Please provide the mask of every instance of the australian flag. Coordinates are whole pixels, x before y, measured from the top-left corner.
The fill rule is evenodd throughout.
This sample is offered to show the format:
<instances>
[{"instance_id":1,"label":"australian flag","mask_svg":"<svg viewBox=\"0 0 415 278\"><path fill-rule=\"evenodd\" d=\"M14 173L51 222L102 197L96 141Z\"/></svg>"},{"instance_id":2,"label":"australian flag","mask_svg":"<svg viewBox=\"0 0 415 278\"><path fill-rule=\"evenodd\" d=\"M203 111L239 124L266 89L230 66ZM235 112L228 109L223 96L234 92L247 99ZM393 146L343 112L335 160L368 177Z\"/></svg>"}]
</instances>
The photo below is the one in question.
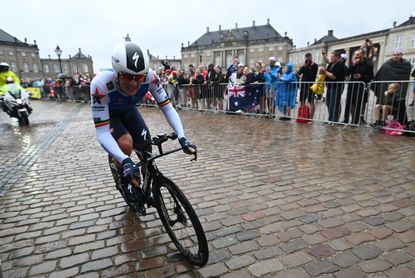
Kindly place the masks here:
<instances>
[{"instance_id":1,"label":"australian flag","mask_svg":"<svg viewBox=\"0 0 415 278\"><path fill-rule=\"evenodd\" d=\"M258 86L262 86L257 84L241 86L237 84L229 83L227 87L228 102L227 109L228 111L247 110L253 109L257 105L259 104L258 91Z\"/></svg>"}]
</instances>

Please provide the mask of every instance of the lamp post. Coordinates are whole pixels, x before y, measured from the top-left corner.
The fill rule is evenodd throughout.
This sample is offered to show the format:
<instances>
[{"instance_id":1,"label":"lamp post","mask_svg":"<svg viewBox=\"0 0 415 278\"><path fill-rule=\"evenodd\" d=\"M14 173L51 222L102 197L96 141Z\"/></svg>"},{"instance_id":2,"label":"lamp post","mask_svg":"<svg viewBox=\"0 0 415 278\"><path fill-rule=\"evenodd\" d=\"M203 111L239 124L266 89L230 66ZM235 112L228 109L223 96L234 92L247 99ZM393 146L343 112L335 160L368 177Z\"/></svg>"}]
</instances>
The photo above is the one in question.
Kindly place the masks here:
<instances>
[{"instance_id":1,"label":"lamp post","mask_svg":"<svg viewBox=\"0 0 415 278\"><path fill-rule=\"evenodd\" d=\"M61 58L62 51L59 46L58 44L57 46L54 51L55 51L55 52L58 57L59 65L60 69L60 73L62 73L62 69Z\"/></svg>"}]
</instances>

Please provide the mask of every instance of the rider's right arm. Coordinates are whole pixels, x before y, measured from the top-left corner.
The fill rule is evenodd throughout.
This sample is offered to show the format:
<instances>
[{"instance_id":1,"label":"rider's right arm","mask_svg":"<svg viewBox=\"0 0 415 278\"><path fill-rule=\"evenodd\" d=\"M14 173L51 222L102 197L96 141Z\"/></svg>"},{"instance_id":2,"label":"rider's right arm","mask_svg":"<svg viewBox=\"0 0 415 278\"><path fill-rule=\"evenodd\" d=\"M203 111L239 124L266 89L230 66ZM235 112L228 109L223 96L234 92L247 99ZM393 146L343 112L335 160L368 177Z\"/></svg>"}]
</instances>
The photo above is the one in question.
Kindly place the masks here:
<instances>
[{"instance_id":1,"label":"rider's right arm","mask_svg":"<svg viewBox=\"0 0 415 278\"><path fill-rule=\"evenodd\" d=\"M109 109L108 104L110 100L109 96L107 95L108 91L105 86L100 86L99 81L93 80L91 84L90 90L91 94L91 103L92 115L94 122L96 130L96 134L99 142L104 149L121 163L126 158L128 158L128 156L124 154L113 137L110 132L110 124Z\"/></svg>"}]
</instances>

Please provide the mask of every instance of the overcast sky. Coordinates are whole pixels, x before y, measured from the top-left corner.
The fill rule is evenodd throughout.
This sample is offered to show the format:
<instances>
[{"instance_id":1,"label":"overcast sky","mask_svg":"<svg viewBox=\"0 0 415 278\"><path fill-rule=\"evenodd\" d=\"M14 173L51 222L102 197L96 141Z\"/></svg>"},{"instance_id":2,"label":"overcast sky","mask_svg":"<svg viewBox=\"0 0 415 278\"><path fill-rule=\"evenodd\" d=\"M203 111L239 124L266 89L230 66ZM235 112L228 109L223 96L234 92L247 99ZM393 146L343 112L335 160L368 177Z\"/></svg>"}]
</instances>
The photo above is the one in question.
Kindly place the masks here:
<instances>
[{"instance_id":1,"label":"overcast sky","mask_svg":"<svg viewBox=\"0 0 415 278\"><path fill-rule=\"evenodd\" d=\"M310 1L244 0L235 1L227 0L184 1L164 0L159 1L119 0L115 1L101 0L54 0L14 0L1 3L2 17L1 29L22 41L27 38L29 43L37 41L41 58L56 57L54 50L58 43L63 51L62 57L76 54L81 47L83 54L92 56L96 73L101 68L111 67L111 54L114 45L122 40L128 33L133 41L156 56L180 57L181 43L193 42L206 32L207 25L211 31L217 31L220 24L223 29L234 28L236 22L240 28L251 26L254 19L257 25L265 25L268 17L272 26L283 36L285 31L297 47L301 47L325 35L329 29L333 29L336 37L341 38L392 27L394 20L399 24L407 20L411 14L415 15L415 0L382 1L330 1L314 0Z\"/></svg>"}]
</instances>

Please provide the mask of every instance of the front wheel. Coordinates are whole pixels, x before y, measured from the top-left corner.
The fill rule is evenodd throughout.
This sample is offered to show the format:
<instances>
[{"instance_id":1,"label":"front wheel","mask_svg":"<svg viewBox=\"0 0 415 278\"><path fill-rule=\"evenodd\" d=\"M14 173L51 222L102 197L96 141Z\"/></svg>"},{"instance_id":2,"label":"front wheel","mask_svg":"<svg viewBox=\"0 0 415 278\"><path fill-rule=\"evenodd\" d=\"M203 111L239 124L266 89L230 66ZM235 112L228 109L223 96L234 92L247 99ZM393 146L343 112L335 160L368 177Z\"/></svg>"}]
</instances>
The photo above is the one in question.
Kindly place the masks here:
<instances>
[{"instance_id":1,"label":"front wheel","mask_svg":"<svg viewBox=\"0 0 415 278\"><path fill-rule=\"evenodd\" d=\"M18 119L20 127L21 126L25 126L29 125L29 120L28 118L29 116L27 112L22 112L24 113L21 113Z\"/></svg>"},{"instance_id":2,"label":"front wheel","mask_svg":"<svg viewBox=\"0 0 415 278\"><path fill-rule=\"evenodd\" d=\"M194 264L198 266L203 266L207 263L209 255L208 247L206 237L202 226L192 206L178 186L164 176L159 176L154 182L153 192L155 204L160 218L165 228L171 239L179 251L185 256Z\"/></svg>"}]
</instances>

